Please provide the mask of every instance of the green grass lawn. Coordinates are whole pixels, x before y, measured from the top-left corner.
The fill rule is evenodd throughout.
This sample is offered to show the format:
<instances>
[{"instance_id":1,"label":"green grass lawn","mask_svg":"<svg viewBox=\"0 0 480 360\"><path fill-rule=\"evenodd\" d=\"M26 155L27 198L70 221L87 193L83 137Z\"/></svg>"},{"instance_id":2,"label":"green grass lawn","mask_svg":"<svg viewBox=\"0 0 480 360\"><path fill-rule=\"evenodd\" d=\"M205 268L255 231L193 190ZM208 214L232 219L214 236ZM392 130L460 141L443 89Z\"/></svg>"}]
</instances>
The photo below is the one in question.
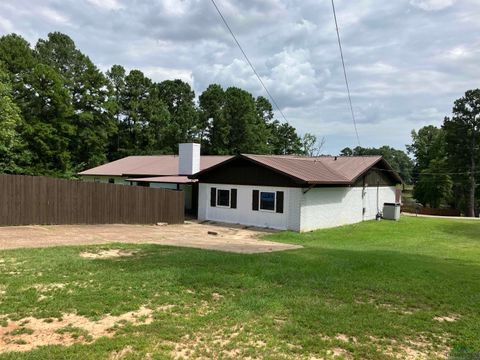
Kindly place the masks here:
<instances>
[{"instance_id":1,"label":"green grass lawn","mask_svg":"<svg viewBox=\"0 0 480 360\"><path fill-rule=\"evenodd\" d=\"M303 249L274 253L247 255L152 245L119 245L10 250L0 252L0 330L13 320L22 325L8 338L22 348L39 332L32 317L41 319L47 326L72 315L94 322L109 316L120 320L108 330L108 336L94 337L77 324L70 323L55 332L56 336L64 336L74 343L70 346L52 345L37 348L27 352L2 352L0 359L164 359L175 355L193 358L300 358L313 359L341 357L349 359L434 358L449 356L460 359L474 358L480 351L480 222L426 218L403 218L398 222L371 222L302 234L285 232L268 235L269 240L302 244ZM132 256L103 259L80 258L80 252L112 249L137 250ZM143 308L153 309L134 320L125 319L124 314Z\"/></svg>"}]
</instances>

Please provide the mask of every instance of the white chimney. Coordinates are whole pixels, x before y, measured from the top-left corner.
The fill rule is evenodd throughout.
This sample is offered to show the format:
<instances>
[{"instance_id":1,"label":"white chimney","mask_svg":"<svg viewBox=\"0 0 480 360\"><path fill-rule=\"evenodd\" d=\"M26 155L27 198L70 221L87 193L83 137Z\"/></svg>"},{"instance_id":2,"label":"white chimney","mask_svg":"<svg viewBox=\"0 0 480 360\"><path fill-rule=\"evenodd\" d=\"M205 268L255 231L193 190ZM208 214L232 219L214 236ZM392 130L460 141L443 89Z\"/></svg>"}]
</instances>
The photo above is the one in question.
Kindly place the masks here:
<instances>
[{"instance_id":1,"label":"white chimney","mask_svg":"<svg viewBox=\"0 0 480 360\"><path fill-rule=\"evenodd\" d=\"M180 143L179 146L179 175L191 175L196 173L200 171L200 144L194 143Z\"/></svg>"}]
</instances>

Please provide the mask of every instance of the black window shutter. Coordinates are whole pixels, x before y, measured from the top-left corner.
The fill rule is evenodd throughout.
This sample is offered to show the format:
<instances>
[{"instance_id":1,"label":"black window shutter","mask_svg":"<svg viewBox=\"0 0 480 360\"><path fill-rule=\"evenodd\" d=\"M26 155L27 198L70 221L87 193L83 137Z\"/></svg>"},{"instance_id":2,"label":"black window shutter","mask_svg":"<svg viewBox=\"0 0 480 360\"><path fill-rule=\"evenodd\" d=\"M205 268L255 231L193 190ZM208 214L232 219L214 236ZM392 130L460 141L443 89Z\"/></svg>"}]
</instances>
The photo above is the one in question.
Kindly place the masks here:
<instances>
[{"instance_id":1,"label":"black window shutter","mask_svg":"<svg viewBox=\"0 0 480 360\"><path fill-rule=\"evenodd\" d=\"M277 191L276 194L276 212L279 213L283 213L284 205L284 192L282 191Z\"/></svg>"},{"instance_id":2,"label":"black window shutter","mask_svg":"<svg viewBox=\"0 0 480 360\"><path fill-rule=\"evenodd\" d=\"M252 197L252 210L257 211L259 210L259 190L253 190Z\"/></svg>"},{"instance_id":3,"label":"black window shutter","mask_svg":"<svg viewBox=\"0 0 480 360\"><path fill-rule=\"evenodd\" d=\"M231 189L230 195L231 197L230 202L231 208L237 208L237 189Z\"/></svg>"},{"instance_id":4,"label":"black window shutter","mask_svg":"<svg viewBox=\"0 0 480 360\"><path fill-rule=\"evenodd\" d=\"M211 192L210 205L213 207L217 206L216 205L216 188L211 188Z\"/></svg>"}]
</instances>

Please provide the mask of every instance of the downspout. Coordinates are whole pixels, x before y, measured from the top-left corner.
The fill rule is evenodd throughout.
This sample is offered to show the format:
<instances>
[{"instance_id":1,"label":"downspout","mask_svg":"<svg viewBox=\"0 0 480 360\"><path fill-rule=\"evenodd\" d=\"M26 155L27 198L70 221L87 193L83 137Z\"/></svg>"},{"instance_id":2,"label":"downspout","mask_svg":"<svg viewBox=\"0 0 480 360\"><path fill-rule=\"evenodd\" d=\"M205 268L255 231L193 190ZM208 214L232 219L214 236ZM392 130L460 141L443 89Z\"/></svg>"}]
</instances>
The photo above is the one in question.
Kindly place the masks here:
<instances>
[{"instance_id":1,"label":"downspout","mask_svg":"<svg viewBox=\"0 0 480 360\"><path fill-rule=\"evenodd\" d=\"M366 191L366 183L365 174L362 179L362 221L366 220L365 219L366 207L365 201Z\"/></svg>"},{"instance_id":2,"label":"downspout","mask_svg":"<svg viewBox=\"0 0 480 360\"><path fill-rule=\"evenodd\" d=\"M377 211L376 220L380 220L382 218L382 214L380 213L379 204L379 180L377 180L377 192L376 197Z\"/></svg>"}]
</instances>

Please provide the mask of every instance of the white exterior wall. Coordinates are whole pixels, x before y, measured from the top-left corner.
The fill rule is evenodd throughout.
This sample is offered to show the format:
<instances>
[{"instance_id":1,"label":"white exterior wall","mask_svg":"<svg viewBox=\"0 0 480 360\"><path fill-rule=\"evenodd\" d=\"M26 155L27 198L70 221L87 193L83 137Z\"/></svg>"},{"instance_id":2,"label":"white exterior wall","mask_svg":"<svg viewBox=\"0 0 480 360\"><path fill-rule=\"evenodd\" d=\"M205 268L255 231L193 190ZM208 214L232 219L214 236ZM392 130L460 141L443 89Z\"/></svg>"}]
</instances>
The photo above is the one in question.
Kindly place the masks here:
<instances>
[{"instance_id":1,"label":"white exterior wall","mask_svg":"<svg viewBox=\"0 0 480 360\"><path fill-rule=\"evenodd\" d=\"M361 187L326 187L322 188L314 188L303 194L301 202L300 231L308 231L321 228L326 228L355 223L365 220L374 220L377 213L377 187L366 187L365 189ZM383 204L386 202L395 202L395 186L382 186L378 188L378 210L383 212ZM363 214L363 207L365 207L365 214ZM364 197L361 196L365 190Z\"/></svg>"},{"instance_id":2,"label":"white exterior wall","mask_svg":"<svg viewBox=\"0 0 480 360\"><path fill-rule=\"evenodd\" d=\"M355 223L365 220L374 220L377 213L377 187L363 187L329 187L306 189L281 187L216 184L200 183L199 188L199 198L198 219L202 221L207 220L279 229L283 230L306 231ZM274 212L261 210L256 211L252 210L252 190L267 191L284 191L284 213L279 214ZM235 209L210 205L210 191L211 187L228 190L237 188L237 208ZM378 188L378 210L383 212L383 203L388 202L395 202L395 186L384 186ZM363 215L363 206L366 210Z\"/></svg>"},{"instance_id":3,"label":"white exterior wall","mask_svg":"<svg viewBox=\"0 0 480 360\"><path fill-rule=\"evenodd\" d=\"M198 217L199 221L209 220L230 223L272 228L284 230L288 229L300 231L300 208L302 189L298 188L259 186L233 185L223 184L213 184L199 183L199 194ZM252 194L253 190L274 192L279 191L284 191L284 213L277 213L272 211L260 210L256 211L252 210ZM217 206L213 207L210 206L210 192L212 187L228 190L237 189L237 209Z\"/></svg>"}]
</instances>

